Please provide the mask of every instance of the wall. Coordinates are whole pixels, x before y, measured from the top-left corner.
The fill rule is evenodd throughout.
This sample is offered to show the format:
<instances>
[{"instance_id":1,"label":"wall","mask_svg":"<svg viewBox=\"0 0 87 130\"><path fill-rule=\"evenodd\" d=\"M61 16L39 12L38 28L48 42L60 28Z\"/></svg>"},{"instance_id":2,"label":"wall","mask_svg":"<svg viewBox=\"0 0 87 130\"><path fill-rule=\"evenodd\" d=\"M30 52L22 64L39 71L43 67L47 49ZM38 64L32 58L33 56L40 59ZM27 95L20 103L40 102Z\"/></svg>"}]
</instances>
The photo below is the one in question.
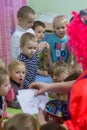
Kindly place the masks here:
<instances>
[{"instance_id":1,"label":"wall","mask_svg":"<svg viewBox=\"0 0 87 130\"><path fill-rule=\"evenodd\" d=\"M73 10L78 11L82 9L87 8L87 0L27 0L28 4L29 5L35 10L37 14L45 12L55 12L62 13L65 14L63 13L70 15L70 12Z\"/></svg>"},{"instance_id":2,"label":"wall","mask_svg":"<svg viewBox=\"0 0 87 130\"><path fill-rule=\"evenodd\" d=\"M36 16L36 20L40 20L44 22L46 26L46 30L52 30L52 24L53 18L59 14L66 14L69 20L71 16L71 12L74 10L78 12L82 9L85 9L87 6L87 0L27 0L28 5L32 7L35 11L37 15Z\"/></svg>"}]
</instances>

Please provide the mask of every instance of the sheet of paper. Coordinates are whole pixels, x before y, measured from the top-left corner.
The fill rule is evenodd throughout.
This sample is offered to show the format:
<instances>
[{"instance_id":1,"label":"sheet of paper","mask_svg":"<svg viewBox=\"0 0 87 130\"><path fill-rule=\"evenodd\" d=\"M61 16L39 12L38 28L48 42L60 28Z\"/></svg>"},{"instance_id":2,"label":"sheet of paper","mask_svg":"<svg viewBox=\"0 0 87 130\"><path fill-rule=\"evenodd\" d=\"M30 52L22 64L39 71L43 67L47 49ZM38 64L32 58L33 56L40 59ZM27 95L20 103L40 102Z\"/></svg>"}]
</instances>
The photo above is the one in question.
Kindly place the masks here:
<instances>
[{"instance_id":1,"label":"sheet of paper","mask_svg":"<svg viewBox=\"0 0 87 130\"><path fill-rule=\"evenodd\" d=\"M22 109L24 113L35 114L39 113L38 112L38 107L40 107L44 110L46 104L49 100L48 95L46 94L38 96L35 97L34 95L37 90L31 89L27 89L25 90L21 90L19 91L19 95L17 97Z\"/></svg>"}]
</instances>

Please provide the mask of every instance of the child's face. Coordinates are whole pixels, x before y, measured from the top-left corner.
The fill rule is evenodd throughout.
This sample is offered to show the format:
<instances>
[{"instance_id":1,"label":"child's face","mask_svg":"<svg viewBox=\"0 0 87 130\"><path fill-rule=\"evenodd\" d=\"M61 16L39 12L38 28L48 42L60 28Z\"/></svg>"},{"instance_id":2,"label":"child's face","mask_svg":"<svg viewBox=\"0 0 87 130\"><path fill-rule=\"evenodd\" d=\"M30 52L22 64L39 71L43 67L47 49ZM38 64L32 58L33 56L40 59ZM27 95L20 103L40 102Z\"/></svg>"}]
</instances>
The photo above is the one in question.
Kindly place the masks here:
<instances>
[{"instance_id":1,"label":"child's face","mask_svg":"<svg viewBox=\"0 0 87 130\"><path fill-rule=\"evenodd\" d=\"M58 76L59 81L65 81L63 80L69 76L69 73L67 72L62 72L59 77Z\"/></svg>"},{"instance_id":2,"label":"child's face","mask_svg":"<svg viewBox=\"0 0 87 130\"><path fill-rule=\"evenodd\" d=\"M9 76L7 75L6 75L6 79L4 83L0 86L0 96L6 96L7 94L10 89L11 85L10 84Z\"/></svg>"},{"instance_id":3,"label":"child's face","mask_svg":"<svg viewBox=\"0 0 87 130\"><path fill-rule=\"evenodd\" d=\"M36 36L38 40L39 41L40 41L44 38L45 28L44 28L41 26L37 26L34 31L35 31Z\"/></svg>"},{"instance_id":4,"label":"child's face","mask_svg":"<svg viewBox=\"0 0 87 130\"><path fill-rule=\"evenodd\" d=\"M18 21L20 26L26 30L32 27L33 25L33 23L35 19L35 15L33 14L29 14L31 13L28 14L26 19L19 18Z\"/></svg>"},{"instance_id":5,"label":"child's face","mask_svg":"<svg viewBox=\"0 0 87 130\"><path fill-rule=\"evenodd\" d=\"M26 70L26 69L24 65L17 65L13 70L12 72L8 72L10 73L10 77L15 81L20 84L23 82L25 76Z\"/></svg>"},{"instance_id":6,"label":"child's face","mask_svg":"<svg viewBox=\"0 0 87 130\"><path fill-rule=\"evenodd\" d=\"M20 46L23 54L27 56L29 58L30 58L36 53L37 49L37 42L36 42L29 40L29 42L28 40L24 46Z\"/></svg>"},{"instance_id":7,"label":"child's face","mask_svg":"<svg viewBox=\"0 0 87 130\"><path fill-rule=\"evenodd\" d=\"M66 25L63 21L59 22L61 21L57 22L56 23L54 29L55 32L57 36L61 39L66 35Z\"/></svg>"}]
</instances>

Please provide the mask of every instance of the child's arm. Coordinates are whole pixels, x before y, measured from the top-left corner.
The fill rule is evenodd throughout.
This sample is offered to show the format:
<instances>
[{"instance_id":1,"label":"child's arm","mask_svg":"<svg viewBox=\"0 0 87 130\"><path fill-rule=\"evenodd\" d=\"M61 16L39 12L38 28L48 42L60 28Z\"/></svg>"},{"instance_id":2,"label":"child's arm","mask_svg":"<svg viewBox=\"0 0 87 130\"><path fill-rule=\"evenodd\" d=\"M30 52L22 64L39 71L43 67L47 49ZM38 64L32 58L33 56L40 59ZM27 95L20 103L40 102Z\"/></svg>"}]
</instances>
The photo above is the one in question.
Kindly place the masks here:
<instances>
[{"instance_id":1,"label":"child's arm","mask_svg":"<svg viewBox=\"0 0 87 130\"><path fill-rule=\"evenodd\" d=\"M51 54L51 48L50 48L48 49L47 50L47 56L50 69L51 67L52 69L53 65Z\"/></svg>"},{"instance_id":2,"label":"child's arm","mask_svg":"<svg viewBox=\"0 0 87 130\"><path fill-rule=\"evenodd\" d=\"M48 76L48 72L45 70L43 70L37 69L37 73L40 75L44 76Z\"/></svg>"},{"instance_id":3,"label":"child's arm","mask_svg":"<svg viewBox=\"0 0 87 130\"><path fill-rule=\"evenodd\" d=\"M50 47L50 45L46 42L40 42L42 43L38 44L37 51L42 51L44 49L49 49Z\"/></svg>"}]
</instances>

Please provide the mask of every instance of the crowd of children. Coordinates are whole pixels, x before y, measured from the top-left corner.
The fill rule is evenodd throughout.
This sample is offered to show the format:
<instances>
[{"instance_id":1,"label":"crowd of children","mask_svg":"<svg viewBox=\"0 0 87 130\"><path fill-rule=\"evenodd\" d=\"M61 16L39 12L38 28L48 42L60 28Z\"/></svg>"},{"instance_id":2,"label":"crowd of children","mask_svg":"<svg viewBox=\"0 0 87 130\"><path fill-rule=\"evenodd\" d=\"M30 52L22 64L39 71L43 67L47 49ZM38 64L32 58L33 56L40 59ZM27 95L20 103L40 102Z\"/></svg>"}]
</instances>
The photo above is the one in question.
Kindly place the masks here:
<instances>
[{"instance_id":1,"label":"crowd of children","mask_svg":"<svg viewBox=\"0 0 87 130\"><path fill-rule=\"evenodd\" d=\"M81 130L87 130L87 116L86 107L87 109L86 100L87 100L86 87L87 82L86 80L87 74L86 70L83 73L83 69L87 68L86 57L87 59L86 52L87 48L85 43L86 39L85 34L87 29L85 15L87 18L87 10L82 10L79 14L75 13L73 18L69 24L65 15L60 15L56 16L53 20L53 32L46 41L42 42L45 35L45 24L41 21L35 21L35 11L31 7L27 6L23 6L18 10L17 14L18 24L16 27L16 29L11 38L11 54L12 60L9 65L6 69L4 61L0 58L0 128L3 127L3 130L37 130L38 128L37 124L38 124L37 120L32 116L28 114L23 113L14 115L11 113L7 113L6 110L7 106L12 108L21 109L19 102L17 100L18 90L22 89L35 88L39 90L35 94L35 96L39 95L49 90L49 95L53 98L61 100L66 100L68 105L67 106L67 121L64 121L64 126L53 122L49 123L45 120L43 112L41 109L39 110L38 117L39 124L41 125L39 129L42 130ZM82 33L79 30L80 35L74 34L75 30L78 31L79 27L83 27L84 31L82 30L84 34L82 38ZM11 118L3 124L2 123L3 118ZM85 48L81 47L82 42ZM75 60L73 60L74 55L76 55ZM84 43L81 39L84 38ZM77 61L82 63L82 66L79 62L78 64ZM78 23L80 23L78 27L77 26ZM75 43L73 46L73 41ZM79 52L80 49L81 55ZM81 38L77 36L81 36Z\"/></svg>"}]
</instances>

